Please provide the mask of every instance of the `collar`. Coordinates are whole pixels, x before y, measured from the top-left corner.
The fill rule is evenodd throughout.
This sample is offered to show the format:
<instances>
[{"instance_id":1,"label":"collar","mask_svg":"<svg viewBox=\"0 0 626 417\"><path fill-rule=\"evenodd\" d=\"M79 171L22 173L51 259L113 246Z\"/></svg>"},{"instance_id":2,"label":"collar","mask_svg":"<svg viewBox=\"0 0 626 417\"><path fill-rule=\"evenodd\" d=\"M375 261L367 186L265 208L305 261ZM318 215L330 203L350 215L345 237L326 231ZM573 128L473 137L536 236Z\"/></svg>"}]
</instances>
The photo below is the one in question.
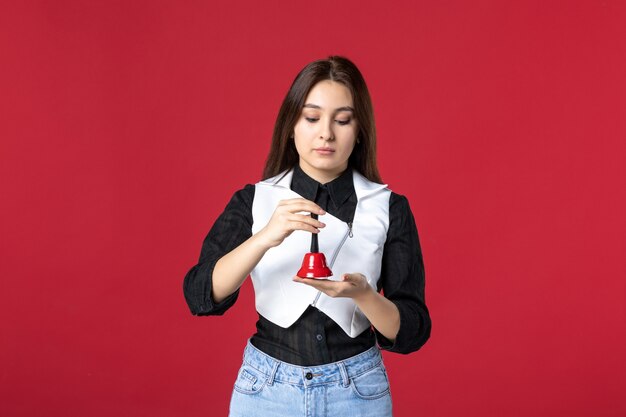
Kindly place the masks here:
<instances>
[{"instance_id":1,"label":"collar","mask_svg":"<svg viewBox=\"0 0 626 417\"><path fill-rule=\"evenodd\" d=\"M326 188L333 203L338 207L344 203L354 191L352 168L348 167L341 175L326 184L322 184L305 173L297 163L293 169L292 181L290 186L293 191L310 200L315 201L319 188Z\"/></svg>"},{"instance_id":2,"label":"collar","mask_svg":"<svg viewBox=\"0 0 626 417\"><path fill-rule=\"evenodd\" d=\"M357 199L360 199L387 187L387 184L381 184L370 181L355 169L350 169L352 176L354 190L357 196ZM275 176L264 180L259 183L263 184L270 185L291 189L292 180L294 175L295 167L294 167Z\"/></svg>"}]
</instances>

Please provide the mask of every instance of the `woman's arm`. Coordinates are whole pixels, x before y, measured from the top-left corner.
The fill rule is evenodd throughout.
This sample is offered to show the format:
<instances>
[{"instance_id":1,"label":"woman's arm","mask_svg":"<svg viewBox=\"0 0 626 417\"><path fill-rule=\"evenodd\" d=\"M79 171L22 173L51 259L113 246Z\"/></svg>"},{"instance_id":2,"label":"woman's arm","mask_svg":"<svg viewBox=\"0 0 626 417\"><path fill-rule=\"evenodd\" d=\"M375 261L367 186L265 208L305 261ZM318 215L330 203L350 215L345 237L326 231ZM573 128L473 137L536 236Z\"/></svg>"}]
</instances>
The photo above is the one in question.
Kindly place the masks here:
<instances>
[{"instance_id":1,"label":"woman's arm","mask_svg":"<svg viewBox=\"0 0 626 417\"><path fill-rule=\"evenodd\" d=\"M262 237L262 235L256 234L249 238L236 248L219 259L215 265L213 272L212 299L218 303L226 299L232 294L239 289L245 280L267 251L269 247Z\"/></svg>"},{"instance_id":2,"label":"woman's arm","mask_svg":"<svg viewBox=\"0 0 626 417\"><path fill-rule=\"evenodd\" d=\"M359 308L374 327L390 341L394 341L400 328L400 314L396 305L376 291L369 285L365 276L359 273L347 273L341 275L341 281L323 280L308 278L302 278L295 276L292 280L307 284L323 292L330 297L345 297L352 298Z\"/></svg>"},{"instance_id":3,"label":"woman's arm","mask_svg":"<svg viewBox=\"0 0 626 417\"><path fill-rule=\"evenodd\" d=\"M372 287L368 285L364 276L361 277L367 286L367 290L356 296L353 299L359 308L368 319L374 328L384 336L388 341L394 342L400 329L400 313L396 305L391 301L379 293L375 291Z\"/></svg>"},{"instance_id":4,"label":"woman's arm","mask_svg":"<svg viewBox=\"0 0 626 417\"><path fill-rule=\"evenodd\" d=\"M187 273L183 282L183 290L185 298L192 314L197 315L220 315L225 313L235 302L238 296L238 292L234 291L227 297L221 297L218 302L211 297L212 291L214 270L218 260L251 237L252 213L251 209L254 196L255 186L249 184L234 194L224 210L216 220L204 240L198 262Z\"/></svg>"},{"instance_id":5,"label":"woman's arm","mask_svg":"<svg viewBox=\"0 0 626 417\"><path fill-rule=\"evenodd\" d=\"M415 351L422 347L430 336L431 328L431 321L428 309L425 302L425 274L423 258L417 229L413 215L406 197L392 192L390 200L390 223L386 241L383 252L381 275L377 288L382 290L385 297L395 304L400 314L400 327L396 338L387 340L386 335L375 328L379 345L382 349L405 354Z\"/></svg>"},{"instance_id":6,"label":"woman's arm","mask_svg":"<svg viewBox=\"0 0 626 417\"><path fill-rule=\"evenodd\" d=\"M325 224L307 215L296 213L301 212L313 212L319 214L326 213L316 203L302 198L295 198L280 201L266 226L235 249L227 254L218 261L213 272L213 297L216 301L224 299L234 292L238 290L250 273L269 249L279 245L295 230L303 230L313 233L319 233L319 228L324 228Z\"/></svg>"},{"instance_id":7,"label":"woman's arm","mask_svg":"<svg viewBox=\"0 0 626 417\"><path fill-rule=\"evenodd\" d=\"M384 249L379 287L376 291L367 282L366 278L360 273L343 274L341 281L320 280L294 277L294 281L304 283L316 288L331 297L351 297L373 326L378 338L379 346L383 349L400 353L408 353L418 350L430 336L431 322L424 298L424 275L423 260L416 227L407 199L393 192L390 201L390 224ZM377 292L382 289L384 297Z\"/></svg>"},{"instance_id":8,"label":"woman's arm","mask_svg":"<svg viewBox=\"0 0 626 417\"><path fill-rule=\"evenodd\" d=\"M288 199L280 201L267 225L256 234L252 236L252 206L255 189L254 185L247 185L244 189L235 193L224 211L218 218L204 241L199 261L185 276L183 287L184 294L193 315L221 315L234 304L238 295L238 290L252 270L271 247L277 246L295 230L303 230L313 233L318 233L320 228L326 227L323 223L299 212L314 212L318 214L326 213L316 204L303 198Z\"/></svg>"}]
</instances>

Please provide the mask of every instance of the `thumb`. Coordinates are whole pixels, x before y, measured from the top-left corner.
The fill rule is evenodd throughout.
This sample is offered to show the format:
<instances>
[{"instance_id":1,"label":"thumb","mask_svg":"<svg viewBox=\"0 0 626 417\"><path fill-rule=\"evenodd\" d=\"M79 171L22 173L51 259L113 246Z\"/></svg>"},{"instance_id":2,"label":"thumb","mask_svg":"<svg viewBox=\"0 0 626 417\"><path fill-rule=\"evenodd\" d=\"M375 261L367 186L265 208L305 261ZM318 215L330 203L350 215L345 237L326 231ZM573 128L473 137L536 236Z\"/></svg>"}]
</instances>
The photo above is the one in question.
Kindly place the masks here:
<instances>
[{"instance_id":1,"label":"thumb","mask_svg":"<svg viewBox=\"0 0 626 417\"><path fill-rule=\"evenodd\" d=\"M360 277L358 276L361 274L355 273L344 273L342 276L342 280L346 282L358 282Z\"/></svg>"}]
</instances>

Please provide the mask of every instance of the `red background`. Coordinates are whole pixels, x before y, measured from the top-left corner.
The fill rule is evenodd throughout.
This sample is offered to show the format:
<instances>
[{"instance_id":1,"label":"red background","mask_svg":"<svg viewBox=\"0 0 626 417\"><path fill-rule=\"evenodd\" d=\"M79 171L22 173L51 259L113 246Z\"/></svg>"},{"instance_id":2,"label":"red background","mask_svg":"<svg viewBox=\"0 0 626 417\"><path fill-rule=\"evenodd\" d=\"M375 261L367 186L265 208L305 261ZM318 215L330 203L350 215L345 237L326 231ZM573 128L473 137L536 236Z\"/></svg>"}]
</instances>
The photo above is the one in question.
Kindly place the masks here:
<instances>
[{"instance_id":1,"label":"red background","mask_svg":"<svg viewBox=\"0 0 626 417\"><path fill-rule=\"evenodd\" d=\"M3 2L0 12L0 252L0 415L5 416L224 416L241 355L256 320L250 283L246 283L237 305L223 317L192 317L182 295L182 278L196 261L205 234L234 191L259 179L278 108L296 73L309 61L332 54L347 55L360 67L370 87L376 111L382 177L392 190L408 196L418 225L426 264L427 298L433 321L432 339L418 352L408 356L386 354L397 416L626 416L626 8L621 1L494 1L343 2L291 2L57 1Z\"/></svg>"}]
</instances>

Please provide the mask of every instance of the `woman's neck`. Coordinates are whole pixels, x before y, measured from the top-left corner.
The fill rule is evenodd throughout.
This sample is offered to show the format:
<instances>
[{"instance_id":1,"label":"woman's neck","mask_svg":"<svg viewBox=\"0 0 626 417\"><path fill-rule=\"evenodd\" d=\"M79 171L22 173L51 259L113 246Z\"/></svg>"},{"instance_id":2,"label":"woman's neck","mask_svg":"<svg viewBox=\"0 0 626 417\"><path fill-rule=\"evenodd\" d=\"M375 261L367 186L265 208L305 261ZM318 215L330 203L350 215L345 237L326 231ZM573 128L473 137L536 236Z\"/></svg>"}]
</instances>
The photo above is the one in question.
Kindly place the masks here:
<instances>
[{"instance_id":1,"label":"woman's neck","mask_svg":"<svg viewBox=\"0 0 626 417\"><path fill-rule=\"evenodd\" d=\"M332 172L313 169L305 164L298 163L300 169L307 175L321 184L326 184L337 178L348 168L347 165L342 169L336 172Z\"/></svg>"}]
</instances>

